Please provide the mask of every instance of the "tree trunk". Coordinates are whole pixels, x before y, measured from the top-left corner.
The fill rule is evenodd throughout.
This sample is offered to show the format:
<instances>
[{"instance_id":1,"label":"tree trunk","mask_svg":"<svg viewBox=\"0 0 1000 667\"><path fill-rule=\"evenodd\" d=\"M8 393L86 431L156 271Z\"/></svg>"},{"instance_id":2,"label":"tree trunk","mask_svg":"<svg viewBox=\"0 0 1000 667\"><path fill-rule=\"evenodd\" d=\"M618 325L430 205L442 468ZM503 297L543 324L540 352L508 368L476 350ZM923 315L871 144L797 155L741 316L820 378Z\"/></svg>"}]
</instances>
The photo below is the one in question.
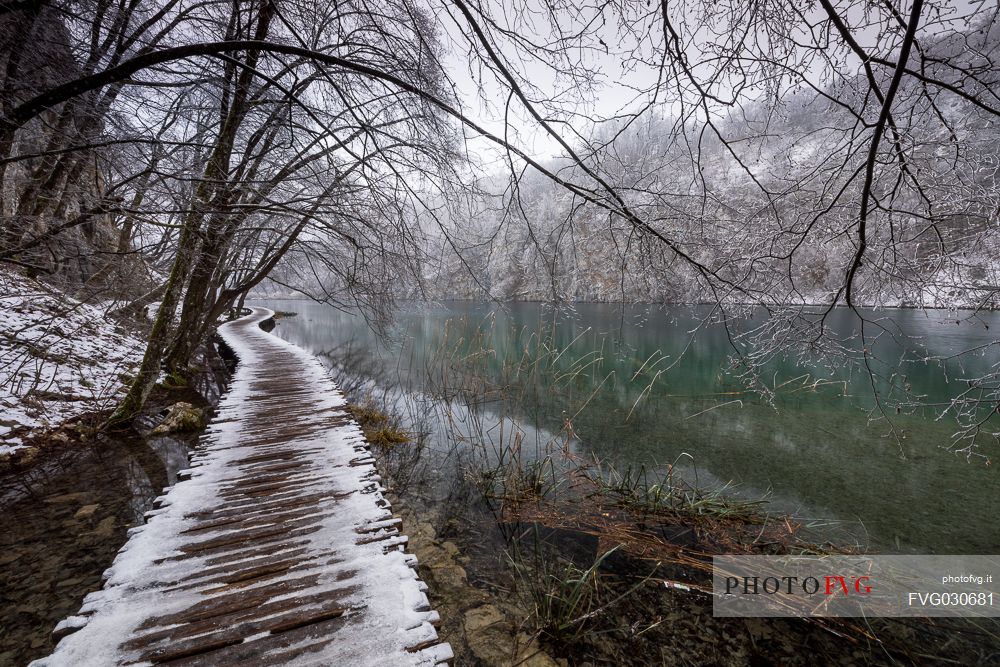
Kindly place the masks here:
<instances>
[{"instance_id":1,"label":"tree trunk","mask_svg":"<svg viewBox=\"0 0 1000 667\"><path fill-rule=\"evenodd\" d=\"M233 96L231 102L224 105L224 120L201 179L192 197L192 209L185 222L178 245L178 251L167 283L163 301L155 319L141 367L126 397L114 412L107 425L117 424L134 418L142 408L156 382L168 346L171 325L181 293L192 267L215 266L218 238L206 238L209 247L202 248L202 253L210 255L199 262L198 250L200 231L205 220L207 210L224 211L227 195L227 177L237 134L247 114L249 92L252 75L248 70L255 67L260 52L250 51L247 56L248 69L241 70L232 83ZM274 8L268 0L263 0L255 32L255 39L261 40L266 38ZM216 218L210 218L209 226L217 232L222 222ZM186 332L182 327L178 332L180 338L185 338ZM192 309L196 314L200 309L199 305L192 304ZM195 289L208 289L198 284Z\"/></svg>"},{"instance_id":2,"label":"tree trunk","mask_svg":"<svg viewBox=\"0 0 1000 667\"><path fill-rule=\"evenodd\" d=\"M180 236L177 254L167 281L163 298L152 328L140 369L132 383L127 395L109 419L106 425L115 425L132 419L139 413L153 388L159 375L163 353L167 345L171 325L182 286L194 257L198 241L196 232L200 224L201 216L195 210L188 218Z\"/></svg>"},{"instance_id":3,"label":"tree trunk","mask_svg":"<svg viewBox=\"0 0 1000 667\"><path fill-rule=\"evenodd\" d=\"M203 245L189 279L177 332L166 358L166 364L171 373L182 373L187 366L204 329L203 322L212 304L209 296L215 287L213 279L221 257L221 239L214 235Z\"/></svg>"}]
</instances>

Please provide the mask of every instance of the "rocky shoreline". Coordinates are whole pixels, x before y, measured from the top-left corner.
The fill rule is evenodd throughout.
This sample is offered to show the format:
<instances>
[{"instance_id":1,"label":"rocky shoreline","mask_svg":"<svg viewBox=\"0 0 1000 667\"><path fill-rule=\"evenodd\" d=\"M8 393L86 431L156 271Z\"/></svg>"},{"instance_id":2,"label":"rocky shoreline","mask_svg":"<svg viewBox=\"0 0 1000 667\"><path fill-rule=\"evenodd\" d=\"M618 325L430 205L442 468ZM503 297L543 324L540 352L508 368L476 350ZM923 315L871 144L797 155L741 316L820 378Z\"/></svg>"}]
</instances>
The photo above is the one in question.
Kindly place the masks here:
<instances>
[{"instance_id":1,"label":"rocky shoreline","mask_svg":"<svg viewBox=\"0 0 1000 667\"><path fill-rule=\"evenodd\" d=\"M429 586L428 595L433 606L441 615L440 637L450 643L455 654L455 664L480 664L490 667L555 667L566 663L554 660L539 644L538 638L529 634L524 627L528 613L507 600L502 600L479 587L470 584L465 567L471 559L463 555L455 542L439 538L433 526L433 517L417 517L413 509L405 508L398 513L402 521L402 532L409 537L409 550L418 557L420 576Z\"/></svg>"}]
</instances>

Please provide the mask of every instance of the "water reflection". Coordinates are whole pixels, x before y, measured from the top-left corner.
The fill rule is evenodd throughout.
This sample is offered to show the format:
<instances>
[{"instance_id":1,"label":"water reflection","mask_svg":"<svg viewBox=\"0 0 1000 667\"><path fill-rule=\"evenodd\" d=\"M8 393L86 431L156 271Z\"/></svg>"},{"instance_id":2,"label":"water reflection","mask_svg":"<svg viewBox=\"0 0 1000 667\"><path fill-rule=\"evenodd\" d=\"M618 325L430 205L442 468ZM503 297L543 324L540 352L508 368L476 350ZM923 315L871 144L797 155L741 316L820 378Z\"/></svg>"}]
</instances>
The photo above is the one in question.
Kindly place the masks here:
<instances>
[{"instance_id":1,"label":"water reflection","mask_svg":"<svg viewBox=\"0 0 1000 667\"><path fill-rule=\"evenodd\" d=\"M558 311L535 304L516 304L504 309L482 304L415 305L401 314L392 341L381 343L369 332L362 319L305 301L269 302L272 308L297 312L299 316L281 320L275 332L313 351L327 351L334 361L347 343L386 384L400 384L409 392L435 394L473 385L468 378L475 377L482 403L475 405L479 419L513 414L530 437L541 441L564 430L569 419L578 449L618 465L666 465L689 453L695 462L687 472L715 482L733 481L748 497L769 493L775 508L811 518L859 522L875 550L929 553L991 553L1000 546L995 520L1000 510L996 466L955 456L944 449L956 428L946 420L934 421L931 410L889 412L899 438L889 436L888 423L868 419L873 405L868 375L849 368L831 366L822 359L773 359L767 367L766 383L774 390L773 404L745 392L742 383L723 370L732 351L729 334L719 325L700 326L705 309L654 309L585 304ZM920 361L929 356L946 356L990 342L1000 320L995 314L969 320L953 314L901 310L873 314L885 333L872 345L883 392L893 383L934 400L946 400L956 393L955 378L989 369L995 350L941 366ZM845 349L861 352L852 315L835 310L826 324L840 333ZM899 359L908 360L896 376L892 374Z\"/></svg>"}]
</instances>

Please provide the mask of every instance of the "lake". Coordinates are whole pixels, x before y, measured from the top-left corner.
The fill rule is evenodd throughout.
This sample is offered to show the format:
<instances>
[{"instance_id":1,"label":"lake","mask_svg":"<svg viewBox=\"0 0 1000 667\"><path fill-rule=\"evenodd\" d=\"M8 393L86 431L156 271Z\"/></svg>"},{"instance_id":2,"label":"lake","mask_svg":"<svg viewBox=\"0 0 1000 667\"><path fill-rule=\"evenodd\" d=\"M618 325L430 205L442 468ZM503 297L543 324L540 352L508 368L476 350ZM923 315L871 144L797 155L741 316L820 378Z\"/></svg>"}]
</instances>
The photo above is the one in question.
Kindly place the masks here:
<instances>
[{"instance_id":1,"label":"lake","mask_svg":"<svg viewBox=\"0 0 1000 667\"><path fill-rule=\"evenodd\" d=\"M848 533L878 553L995 553L1000 548L998 466L989 464L997 442L983 442L982 457L970 458L947 451L956 423L928 408L885 406L898 438L884 419L870 420L873 403L871 376L856 367L832 366L827 359L777 357L766 362L759 377L774 395L766 401L725 370L734 349L723 325L698 326L708 309L578 304L556 310L541 304L404 303L386 340L375 335L362 317L304 300L267 300L259 303L298 315L281 319L275 333L335 364L347 355L378 383L397 386L407 393L441 401L480 396L474 408L483 425L513 417L528 440L545 441L570 426L574 451L621 468L639 465L659 470L671 463L689 481L705 488L730 484L733 493L750 498L768 497L772 510L793 512L804 522ZM932 402L946 402L966 386L964 379L997 363L993 334L1000 330L1000 315L884 309L872 314L899 336L884 335L871 348L883 393L892 382ZM860 349L850 338L858 320L847 310L835 310L827 325L845 339L845 350ZM925 356L942 357L983 344L988 348L945 367L921 361ZM435 436L450 432L439 424ZM756 316L744 328L761 322Z\"/></svg>"}]
</instances>

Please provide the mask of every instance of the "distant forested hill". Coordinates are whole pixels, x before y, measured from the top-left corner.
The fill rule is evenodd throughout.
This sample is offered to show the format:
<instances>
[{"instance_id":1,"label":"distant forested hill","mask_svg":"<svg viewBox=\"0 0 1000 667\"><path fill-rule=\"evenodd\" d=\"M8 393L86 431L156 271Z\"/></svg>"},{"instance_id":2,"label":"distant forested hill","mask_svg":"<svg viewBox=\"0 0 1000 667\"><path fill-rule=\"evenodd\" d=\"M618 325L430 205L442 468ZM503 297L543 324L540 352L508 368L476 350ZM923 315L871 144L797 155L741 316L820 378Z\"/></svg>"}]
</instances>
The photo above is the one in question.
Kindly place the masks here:
<instances>
[{"instance_id":1,"label":"distant forested hill","mask_svg":"<svg viewBox=\"0 0 1000 667\"><path fill-rule=\"evenodd\" d=\"M655 120L605 124L595 130L593 139L609 148L587 164L617 189L654 231L677 241L680 249L743 290L721 295L732 300L795 303L829 303L838 292L857 247L856 230L867 145L864 138L877 118L878 105L862 96L867 84L860 73L833 83L824 81L770 98L761 90L758 100L710 123L694 122L686 110L666 109ZM855 300L871 305L996 305L1000 277L1000 181L1000 128L991 110L958 94L930 95L921 81L909 76L902 81L877 163L901 168L884 170L890 177L873 182L868 256L859 273ZM427 289L438 298L497 298L507 300L626 300L677 302L713 301L719 296L688 262L682 262L652 236L536 175L525 175L516 184L504 179L484 184L496 197L472 216L455 222L455 239L434 249L443 262L428 270ZM1000 107L1000 83L991 79L1000 37L994 23L989 30L978 27L920 47L925 75L961 91L972 82L987 89ZM550 166L570 177L580 178L580 169L556 163Z\"/></svg>"}]
</instances>

